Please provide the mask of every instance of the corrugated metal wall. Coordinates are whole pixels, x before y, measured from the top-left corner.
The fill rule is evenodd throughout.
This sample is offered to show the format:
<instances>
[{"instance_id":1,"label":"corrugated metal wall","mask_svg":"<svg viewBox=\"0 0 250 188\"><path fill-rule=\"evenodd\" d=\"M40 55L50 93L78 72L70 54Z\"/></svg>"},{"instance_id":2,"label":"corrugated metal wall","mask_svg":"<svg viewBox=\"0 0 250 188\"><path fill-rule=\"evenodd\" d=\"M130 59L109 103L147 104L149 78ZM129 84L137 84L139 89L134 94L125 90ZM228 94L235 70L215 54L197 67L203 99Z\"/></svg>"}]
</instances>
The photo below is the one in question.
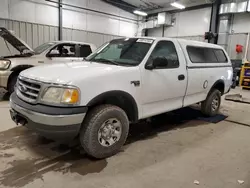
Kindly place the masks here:
<instances>
[{"instance_id":1,"label":"corrugated metal wall","mask_svg":"<svg viewBox=\"0 0 250 188\"><path fill-rule=\"evenodd\" d=\"M4 20L0 19L0 27L4 27L8 29L8 30L12 30L15 34L17 36L26 42L30 47L34 48L46 42L58 40L58 27L31 23L16 21L8 20ZM119 36L109 35L104 34L85 31L66 28L64 28L63 31L63 40L69 40L87 42L95 44L97 47L106 42L110 40L115 38L119 38ZM10 53L3 40L0 37L0 56L9 55L10 55ZM12 47L10 47L11 53L12 54L17 53Z\"/></svg>"}]
</instances>

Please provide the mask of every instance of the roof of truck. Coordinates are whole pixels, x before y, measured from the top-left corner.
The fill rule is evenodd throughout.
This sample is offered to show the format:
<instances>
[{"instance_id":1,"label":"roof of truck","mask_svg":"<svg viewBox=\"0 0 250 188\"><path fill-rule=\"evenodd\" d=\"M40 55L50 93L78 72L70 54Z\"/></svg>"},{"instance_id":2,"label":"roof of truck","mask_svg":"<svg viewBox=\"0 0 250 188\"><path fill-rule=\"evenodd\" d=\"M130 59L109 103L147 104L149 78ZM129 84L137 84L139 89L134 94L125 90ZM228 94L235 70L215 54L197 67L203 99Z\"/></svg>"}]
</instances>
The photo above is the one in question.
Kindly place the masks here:
<instances>
[{"instance_id":1,"label":"roof of truck","mask_svg":"<svg viewBox=\"0 0 250 188\"><path fill-rule=\"evenodd\" d=\"M176 38L162 37L133 37L136 38L148 39L157 40L177 40L179 42L188 46L188 45L193 46L209 47L212 48L219 48L223 49L221 48L224 48L218 45L205 42L200 41L190 40L180 38Z\"/></svg>"},{"instance_id":2,"label":"roof of truck","mask_svg":"<svg viewBox=\"0 0 250 188\"><path fill-rule=\"evenodd\" d=\"M60 44L61 43L68 43L79 44L83 44L94 45L91 43L83 42L77 41L52 41L52 42Z\"/></svg>"}]
</instances>

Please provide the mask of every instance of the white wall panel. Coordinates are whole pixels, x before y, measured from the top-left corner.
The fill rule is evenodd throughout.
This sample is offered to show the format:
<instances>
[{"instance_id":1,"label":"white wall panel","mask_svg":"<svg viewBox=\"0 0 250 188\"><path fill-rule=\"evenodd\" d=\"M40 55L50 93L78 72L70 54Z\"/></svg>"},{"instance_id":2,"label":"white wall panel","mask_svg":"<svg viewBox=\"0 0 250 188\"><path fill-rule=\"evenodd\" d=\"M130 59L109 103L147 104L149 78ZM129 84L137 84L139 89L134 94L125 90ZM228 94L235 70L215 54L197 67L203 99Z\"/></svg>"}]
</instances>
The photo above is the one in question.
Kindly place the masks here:
<instances>
[{"instance_id":1,"label":"white wall panel","mask_svg":"<svg viewBox=\"0 0 250 188\"><path fill-rule=\"evenodd\" d=\"M199 35L203 34L208 31L209 31L211 14L211 8L203 8L205 9L200 9L191 11L187 11L180 13L178 21L179 21L178 26L178 36L186 36Z\"/></svg>"},{"instance_id":2,"label":"white wall panel","mask_svg":"<svg viewBox=\"0 0 250 188\"><path fill-rule=\"evenodd\" d=\"M66 4L75 5L73 6L87 7L87 4L88 0L63 0L62 2Z\"/></svg>"},{"instance_id":3,"label":"white wall panel","mask_svg":"<svg viewBox=\"0 0 250 188\"><path fill-rule=\"evenodd\" d=\"M72 40L75 41L81 41L82 42L87 41L87 32L85 31L77 30L73 30L72 33Z\"/></svg>"},{"instance_id":4,"label":"white wall panel","mask_svg":"<svg viewBox=\"0 0 250 188\"><path fill-rule=\"evenodd\" d=\"M8 0L1 0L0 4L1 2L0 11L0 18L8 18L9 17L8 6Z\"/></svg>"},{"instance_id":5,"label":"white wall panel","mask_svg":"<svg viewBox=\"0 0 250 188\"><path fill-rule=\"evenodd\" d=\"M86 18L87 20L86 13L82 12L78 12L70 10L65 10L64 8L63 13L63 27L72 28L77 29L86 30L86 24L87 26Z\"/></svg>"},{"instance_id":6,"label":"white wall panel","mask_svg":"<svg viewBox=\"0 0 250 188\"><path fill-rule=\"evenodd\" d=\"M111 5L106 3L99 0L63 0L63 3L65 3L76 6L76 7L64 6L63 7L63 27L78 30L82 30L102 33L117 36L117 35L132 36L137 32L137 21L125 20L124 22L119 16L119 15L130 19L137 19L137 16L131 14ZM52 26L58 26L58 6L54 3L47 2L44 0L1 0L0 13L0 19L3 18L13 20L33 23ZM81 7L92 9L112 14L118 15L118 16L111 16L104 14L87 11L77 7ZM16 25L13 25L15 31L17 30Z\"/></svg>"},{"instance_id":7,"label":"white wall panel","mask_svg":"<svg viewBox=\"0 0 250 188\"><path fill-rule=\"evenodd\" d=\"M128 37L132 36L136 36L138 25L130 22L124 21L120 21L120 30L119 35L122 36L126 36Z\"/></svg>"},{"instance_id":8,"label":"white wall panel","mask_svg":"<svg viewBox=\"0 0 250 188\"><path fill-rule=\"evenodd\" d=\"M36 9L36 4L32 2L28 1L13 0L9 0L9 19L13 20L17 20L22 21L35 23L36 21L35 15Z\"/></svg>"},{"instance_id":9,"label":"white wall panel","mask_svg":"<svg viewBox=\"0 0 250 188\"><path fill-rule=\"evenodd\" d=\"M88 32L87 37L87 42L95 44L97 46L99 46L103 44L104 43L104 39L103 35L96 33L94 33Z\"/></svg>"},{"instance_id":10,"label":"white wall panel","mask_svg":"<svg viewBox=\"0 0 250 188\"><path fill-rule=\"evenodd\" d=\"M6 27L6 20L0 20L0 27Z\"/></svg>"},{"instance_id":11,"label":"white wall panel","mask_svg":"<svg viewBox=\"0 0 250 188\"><path fill-rule=\"evenodd\" d=\"M165 27L164 34L167 37L184 37L204 35L205 32L209 31L210 23L211 12L211 8L204 8L202 9L195 10L189 11L185 11L172 15L176 18L175 25L173 26L169 26ZM149 30L149 35L152 36L162 36L162 28L155 28Z\"/></svg>"},{"instance_id":12,"label":"white wall panel","mask_svg":"<svg viewBox=\"0 0 250 188\"><path fill-rule=\"evenodd\" d=\"M119 20L115 19L113 19L110 17L106 17L102 16L99 14L87 14L87 30L90 31L101 33L111 34L114 35L118 35L119 33Z\"/></svg>"},{"instance_id":13,"label":"white wall panel","mask_svg":"<svg viewBox=\"0 0 250 188\"><path fill-rule=\"evenodd\" d=\"M59 21L58 18L58 8L56 7L46 5L42 4L35 4L35 23L44 24L49 25L58 26Z\"/></svg>"},{"instance_id":14,"label":"white wall panel","mask_svg":"<svg viewBox=\"0 0 250 188\"><path fill-rule=\"evenodd\" d=\"M38 37L39 39L38 35L39 37L38 26L37 24L33 24L32 31L32 39L33 43L32 46L33 48L38 46L39 44Z\"/></svg>"},{"instance_id":15,"label":"white wall panel","mask_svg":"<svg viewBox=\"0 0 250 188\"><path fill-rule=\"evenodd\" d=\"M248 13L243 13L241 14L235 14L234 17L233 23L232 30L234 30L234 33L245 33L250 32L250 14Z\"/></svg>"},{"instance_id":16,"label":"white wall panel","mask_svg":"<svg viewBox=\"0 0 250 188\"><path fill-rule=\"evenodd\" d=\"M26 23L26 42L31 48L33 46L32 33L32 24L28 23Z\"/></svg>"}]
</instances>

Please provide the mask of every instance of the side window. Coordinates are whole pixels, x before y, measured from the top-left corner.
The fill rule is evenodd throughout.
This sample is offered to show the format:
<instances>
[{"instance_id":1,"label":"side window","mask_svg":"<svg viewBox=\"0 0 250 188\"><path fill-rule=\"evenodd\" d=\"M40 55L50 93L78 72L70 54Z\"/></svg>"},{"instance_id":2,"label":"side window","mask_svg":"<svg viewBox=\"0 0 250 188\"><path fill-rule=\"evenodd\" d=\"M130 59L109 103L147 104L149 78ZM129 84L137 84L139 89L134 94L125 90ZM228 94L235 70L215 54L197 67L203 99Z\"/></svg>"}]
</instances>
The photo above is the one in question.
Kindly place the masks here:
<instances>
[{"instance_id":1,"label":"side window","mask_svg":"<svg viewBox=\"0 0 250 188\"><path fill-rule=\"evenodd\" d=\"M206 62L209 63L217 63L218 61L216 57L213 49L211 48L204 48L204 53Z\"/></svg>"},{"instance_id":2,"label":"side window","mask_svg":"<svg viewBox=\"0 0 250 188\"><path fill-rule=\"evenodd\" d=\"M89 56L92 52L90 45L83 45L77 44L76 47L76 56L79 57L85 58L85 57Z\"/></svg>"},{"instance_id":3,"label":"side window","mask_svg":"<svg viewBox=\"0 0 250 188\"><path fill-rule=\"evenodd\" d=\"M173 43L174 42L168 41L162 41L158 42L153 51L149 59L149 63L152 63L153 60L158 57L165 57L168 61L168 66L165 67L166 69L177 68L179 67L179 64L178 55L176 51L176 49Z\"/></svg>"},{"instance_id":4,"label":"side window","mask_svg":"<svg viewBox=\"0 0 250 188\"><path fill-rule=\"evenodd\" d=\"M219 49L215 49L214 52L219 62L222 63L228 62L227 58L224 52L222 51L224 50Z\"/></svg>"},{"instance_id":5,"label":"side window","mask_svg":"<svg viewBox=\"0 0 250 188\"><path fill-rule=\"evenodd\" d=\"M58 45L51 50L49 54L50 57L64 57L62 58L69 57L77 57L76 54L76 49L74 44L60 44Z\"/></svg>"},{"instance_id":6,"label":"side window","mask_svg":"<svg viewBox=\"0 0 250 188\"><path fill-rule=\"evenodd\" d=\"M194 47L188 46L187 49L187 51L189 55L190 59L192 63L201 63L206 62L205 54L204 52L204 48Z\"/></svg>"},{"instance_id":7,"label":"side window","mask_svg":"<svg viewBox=\"0 0 250 188\"><path fill-rule=\"evenodd\" d=\"M218 63L218 61L214 51L214 49L210 48L197 47L189 46L187 47L187 51L189 55L190 59L192 63Z\"/></svg>"}]
</instances>

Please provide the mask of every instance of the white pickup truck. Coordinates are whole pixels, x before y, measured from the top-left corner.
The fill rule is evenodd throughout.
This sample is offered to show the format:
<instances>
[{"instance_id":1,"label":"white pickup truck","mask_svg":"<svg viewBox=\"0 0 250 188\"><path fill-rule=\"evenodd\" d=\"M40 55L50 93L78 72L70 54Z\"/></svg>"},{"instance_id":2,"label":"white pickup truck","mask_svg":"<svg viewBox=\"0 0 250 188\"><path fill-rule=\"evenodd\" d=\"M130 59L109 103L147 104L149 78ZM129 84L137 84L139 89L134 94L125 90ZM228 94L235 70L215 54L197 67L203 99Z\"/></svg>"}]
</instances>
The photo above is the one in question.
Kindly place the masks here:
<instances>
[{"instance_id":1,"label":"white pickup truck","mask_svg":"<svg viewBox=\"0 0 250 188\"><path fill-rule=\"evenodd\" d=\"M114 40L100 47L97 51L86 58L86 62L72 62L36 67L21 72L17 83L16 90L10 97L11 116L14 121L34 130L42 136L56 140L67 140L76 138L80 140L81 145L88 154L96 158L104 158L116 154L126 141L128 135L130 122L133 122L201 102L201 111L208 116L215 116L219 109L222 95L229 92L233 75L231 63L227 54L221 46L211 44L178 39L160 38L123 38Z\"/></svg>"}]
</instances>

